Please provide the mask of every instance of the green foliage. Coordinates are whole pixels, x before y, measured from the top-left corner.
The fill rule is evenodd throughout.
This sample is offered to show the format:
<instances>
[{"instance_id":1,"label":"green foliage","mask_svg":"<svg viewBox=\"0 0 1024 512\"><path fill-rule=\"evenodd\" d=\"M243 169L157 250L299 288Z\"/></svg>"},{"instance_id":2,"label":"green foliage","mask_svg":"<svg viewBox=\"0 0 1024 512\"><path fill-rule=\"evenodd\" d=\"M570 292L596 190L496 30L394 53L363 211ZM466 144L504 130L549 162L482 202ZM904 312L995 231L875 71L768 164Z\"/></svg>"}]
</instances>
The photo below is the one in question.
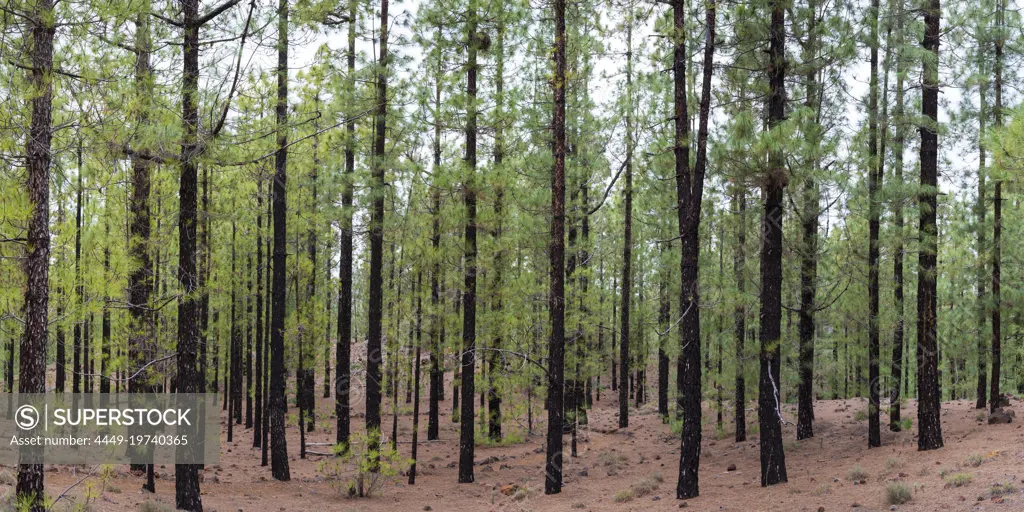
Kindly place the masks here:
<instances>
[{"instance_id":1,"label":"green foliage","mask_svg":"<svg viewBox=\"0 0 1024 512\"><path fill-rule=\"evenodd\" d=\"M396 450L391 449L389 443L383 443L378 451L369 449L366 434L354 433L348 446L336 445L331 448L336 457L319 462L317 471L331 481L331 485L343 496L352 497L370 497L379 494L388 485L394 483L401 472L407 470L413 460L403 458Z\"/></svg>"}]
</instances>

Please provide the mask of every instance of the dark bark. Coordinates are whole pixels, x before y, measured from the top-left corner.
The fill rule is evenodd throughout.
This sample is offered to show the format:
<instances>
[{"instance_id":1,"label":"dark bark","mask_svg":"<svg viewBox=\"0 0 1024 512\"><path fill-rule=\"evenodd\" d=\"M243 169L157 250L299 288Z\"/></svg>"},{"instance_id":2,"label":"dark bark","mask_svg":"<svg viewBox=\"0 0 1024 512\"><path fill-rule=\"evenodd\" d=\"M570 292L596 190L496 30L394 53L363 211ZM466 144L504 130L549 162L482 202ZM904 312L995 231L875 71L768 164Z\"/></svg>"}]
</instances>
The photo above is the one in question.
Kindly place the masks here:
<instances>
[{"instance_id":1,"label":"dark bark","mask_svg":"<svg viewBox=\"0 0 1024 512\"><path fill-rule=\"evenodd\" d=\"M410 485L415 485L416 469L418 454L419 425L420 405L420 383L422 327L422 273L417 273L416 294L415 349L413 365L414 363L413 419L411 461L408 481Z\"/></svg>"},{"instance_id":2,"label":"dark bark","mask_svg":"<svg viewBox=\"0 0 1024 512\"><path fill-rule=\"evenodd\" d=\"M496 103L496 115L494 149L494 171L499 182L495 184L494 214L496 224L492 233L497 252L494 257L494 273L492 298L494 318L498 319L496 324L497 334L492 342L494 350L489 355L487 400L488 404L488 431L491 441L500 441L502 437L502 415L501 411L502 399L496 384L501 356L499 352L502 348L501 326L503 325L502 274L504 262L504 251L502 247L504 184L501 177L504 155L504 104L505 100L504 93L504 15L499 12L495 52L496 56L496 69L495 73L496 87L495 99Z\"/></svg>"},{"instance_id":3,"label":"dark bark","mask_svg":"<svg viewBox=\"0 0 1024 512\"><path fill-rule=\"evenodd\" d=\"M366 378L366 425L369 451L375 452L379 449L381 420L381 369L382 355L381 351L383 312L382 283L384 205L385 185L385 146L387 107L388 25L388 0L381 0L379 72L376 78L376 103L371 185L372 203L370 218L370 281L369 286L367 359Z\"/></svg>"},{"instance_id":4,"label":"dark bark","mask_svg":"<svg viewBox=\"0 0 1024 512\"><path fill-rule=\"evenodd\" d=\"M198 130L199 124L198 102L199 88L199 12L198 0L181 0L184 35L182 90L182 124L181 171L179 195L179 239L178 244L179 258L177 275L181 294L178 300L177 378L178 382L177 391L182 393L197 392L199 378L197 362L199 331L197 322L199 302L196 292L197 287L196 262L198 187L197 157L199 152ZM202 506L199 488L198 464L176 464L175 469L176 508L194 512L201 512Z\"/></svg>"},{"instance_id":5,"label":"dark bark","mask_svg":"<svg viewBox=\"0 0 1024 512\"><path fill-rule=\"evenodd\" d=\"M889 427L891 431L897 432L901 430L901 384L903 369L904 333L904 230L903 197L898 197L893 203L893 214L896 233L896 246L894 250L894 265L893 269L895 321L890 375L893 382L890 394ZM894 110L893 156L894 182L897 187L903 187L903 158L905 137L904 102L903 13L903 0L897 0L896 33L898 38L896 42L896 96Z\"/></svg>"},{"instance_id":6,"label":"dark bark","mask_svg":"<svg viewBox=\"0 0 1024 512\"><path fill-rule=\"evenodd\" d=\"M477 22L475 8L471 1L467 27L468 50L467 77L466 149L465 158L467 170L463 183L464 202L467 216L465 228L464 250L465 266L461 368L461 380L462 405L460 411L461 421L458 483L470 483L474 481L473 460L475 444L474 431L474 402L476 331L477 229L477 202L475 178L477 159L477 59L478 45Z\"/></svg>"},{"instance_id":7,"label":"dark bark","mask_svg":"<svg viewBox=\"0 0 1024 512\"><path fill-rule=\"evenodd\" d=\"M253 428L253 414L252 389L253 365L252 352L253 348L252 339L252 327L253 317L252 313L253 303L252 297L253 291L252 258L251 253L247 257L247 263L246 272L248 282L246 286L247 291L245 295L245 324L246 328L245 341L244 366L243 371L245 382L244 390L245 402L245 428Z\"/></svg>"},{"instance_id":8,"label":"dark bark","mask_svg":"<svg viewBox=\"0 0 1024 512\"><path fill-rule=\"evenodd\" d=\"M272 185L273 236L270 343L270 387L269 391L270 447L272 475L277 481L290 481L290 475L285 432L286 398L285 392L286 370L284 362L284 336L286 309L286 262L287 254L286 239L287 235L286 218L287 214L286 187L288 124L288 27L289 4L288 0L279 0L277 9L278 21L277 67L276 130L275 172Z\"/></svg>"},{"instance_id":9,"label":"dark bark","mask_svg":"<svg viewBox=\"0 0 1024 512\"><path fill-rule=\"evenodd\" d=\"M745 368L745 360L744 347L746 335L745 279L746 223L746 201L745 190L743 186L739 186L733 196L734 208L738 212L739 220L737 231L737 239L734 260L734 270L737 289L741 302L736 307L734 314L734 329L736 361L734 393L734 404L735 442L741 442L746 440L746 431L745 408L746 403Z\"/></svg>"},{"instance_id":10,"label":"dark bark","mask_svg":"<svg viewBox=\"0 0 1024 512\"><path fill-rule=\"evenodd\" d=\"M625 117L626 151L624 166L624 207L622 287L621 296L622 305L621 312L621 331L619 351L619 418L618 422L619 428L629 427L629 386L627 381L630 373L630 321L632 288L632 209L633 193L632 189L633 177L632 173L633 139L631 98L632 86L632 34L633 24L630 20L627 24L627 69L626 73L628 104Z\"/></svg>"},{"instance_id":11,"label":"dark bark","mask_svg":"<svg viewBox=\"0 0 1024 512\"><path fill-rule=\"evenodd\" d=\"M818 170L818 160L812 162L810 172L803 185L803 199L801 221L802 238L800 276L800 303L798 331L799 335L799 370L797 440L813 437L814 403L814 346L815 322L814 318L817 278L819 206L818 186L814 180L814 172ZM820 108L818 101L817 67L812 66L806 73L806 97L805 106L818 112ZM809 9L811 17L808 24L806 48L813 56L817 50L817 17L816 2L810 2ZM816 125L813 129L813 143L817 143L821 128Z\"/></svg>"},{"instance_id":12,"label":"dark bark","mask_svg":"<svg viewBox=\"0 0 1024 512\"><path fill-rule=\"evenodd\" d=\"M26 279L24 310L25 330L20 344L19 393L44 393L46 389L46 360L48 337L49 278L50 233L49 228L49 177L51 161L52 121L52 76L55 27L53 18L54 12L52 0L38 0L27 19L30 25L32 69L28 75L29 88L33 91L31 103L31 122L25 148L27 176L26 186L31 207L27 238L27 253L24 264ZM33 512L44 512L44 481L42 464L20 464L16 488L19 504L24 504Z\"/></svg>"},{"instance_id":13,"label":"dark bark","mask_svg":"<svg viewBox=\"0 0 1024 512\"><path fill-rule=\"evenodd\" d=\"M783 212L783 189L787 180L784 155L778 150L770 152L768 172L764 179L762 194L764 203L760 274L761 281L759 411L761 470L761 486L767 486L787 482L787 476L782 438L780 385L781 319ZM775 129L785 118L785 9L781 0L772 0L769 36L769 86L768 105L769 129Z\"/></svg>"},{"instance_id":14,"label":"dark bark","mask_svg":"<svg viewBox=\"0 0 1024 512\"><path fill-rule=\"evenodd\" d=\"M941 9L939 0L929 0L923 7L925 31L923 42L922 105L923 123L920 128L921 139L920 148L919 232L918 291L917 363L919 450L937 449L943 446L940 415L941 397L938 372L936 267L937 259L937 155L938 67Z\"/></svg>"},{"instance_id":15,"label":"dark bark","mask_svg":"<svg viewBox=\"0 0 1024 512\"><path fill-rule=\"evenodd\" d=\"M872 0L870 12L870 30L871 34L870 53L870 78L869 93L868 190L869 214L868 285L869 304L868 319L868 364L869 370L868 447L881 447L879 410L880 396L879 367L879 335L878 320L879 298L879 224L880 207L878 193L881 184L880 161L885 157L878 152L878 50L879 41L878 32L879 0Z\"/></svg>"},{"instance_id":16,"label":"dark bark","mask_svg":"<svg viewBox=\"0 0 1024 512\"><path fill-rule=\"evenodd\" d=\"M242 321L239 317L238 294L238 282L236 268L236 226L234 221L231 221L231 293L230 320L231 324L230 349L229 409L231 412L228 433L228 440L231 441L231 424L242 424L242 365L243 361L242 344Z\"/></svg>"},{"instance_id":17,"label":"dark bark","mask_svg":"<svg viewBox=\"0 0 1024 512\"><path fill-rule=\"evenodd\" d=\"M669 339L671 306L667 286L667 274L661 281L659 288L659 305L658 328L661 333L659 337L658 358L658 411L664 421L668 421L668 391L670 386L669 379L669 358L665 350L665 346ZM664 252L664 245L661 252Z\"/></svg>"},{"instance_id":18,"label":"dark bark","mask_svg":"<svg viewBox=\"0 0 1024 512\"><path fill-rule=\"evenodd\" d=\"M100 393L110 393L109 365L111 352L110 342L111 330L111 321L109 307L110 299L109 295L105 295L101 315L101 351L99 385ZM110 251L109 222L105 220L105 240L104 251L103 274L105 280L109 278L110 272Z\"/></svg>"},{"instance_id":19,"label":"dark bark","mask_svg":"<svg viewBox=\"0 0 1024 512\"><path fill-rule=\"evenodd\" d=\"M680 277L681 350L680 359L682 370L681 385L683 424L679 471L676 492L677 499L687 499L699 496L698 473L702 435L701 406L702 397L699 274L699 230L705 173L707 164L707 146L715 41L716 1L712 0L706 3L705 22L704 58L698 119L697 154L692 171L689 166L689 137L686 95L685 0L674 0L673 15L675 34L674 61L675 166L678 225L681 242Z\"/></svg>"},{"instance_id":20,"label":"dark bark","mask_svg":"<svg viewBox=\"0 0 1024 512\"><path fill-rule=\"evenodd\" d=\"M431 191L431 207L432 229L431 241L432 251L431 290L431 331L430 380L427 440L439 440L439 403L444 384L442 363L444 357L442 347L444 312L440 299L441 263L440 245L441 233L441 195L438 179L441 168L441 121L440 117L441 101L441 74L443 66L443 52L438 52L437 76L435 81L433 123L434 133L433 148L433 165L434 181ZM439 24L435 33L435 40L441 42L441 28Z\"/></svg>"},{"instance_id":21,"label":"dark bark","mask_svg":"<svg viewBox=\"0 0 1024 512\"><path fill-rule=\"evenodd\" d=\"M81 274L82 239L83 221L82 216L84 187L83 182L84 168L82 164L82 153L81 142L79 141L77 152L77 171L76 209L75 254L75 282L76 290L75 294L79 302L79 306L83 312L85 308L84 287L84 281ZM73 333L72 393L81 393L82 375L82 353L84 320L74 322ZM13 351L10 360L13 364Z\"/></svg>"},{"instance_id":22,"label":"dark bark","mask_svg":"<svg viewBox=\"0 0 1024 512\"><path fill-rule=\"evenodd\" d=\"M336 435L336 442L347 449L350 440L351 420L351 354L352 332L353 226L353 184L355 168L355 123L352 116L354 109L356 27L358 12L356 0L349 0L348 50L346 58L349 78L346 83L348 98L347 113L349 120L346 124L346 132L344 156L345 160L345 172L342 191L342 217L341 226L338 313L338 335L336 351L336 368L335 411L337 420Z\"/></svg>"},{"instance_id":23,"label":"dark bark","mask_svg":"<svg viewBox=\"0 0 1024 512\"><path fill-rule=\"evenodd\" d=\"M255 360L255 375L253 433L253 448L260 448L263 435L264 399L264 375L265 371L264 342L264 293L263 228L262 223L264 208L264 178L262 165L257 180L257 207L255 212L256 222L256 275Z\"/></svg>"},{"instance_id":24,"label":"dark bark","mask_svg":"<svg viewBox=\"0 0 1024 512\"><path fill-rule=\"evenodd\" d=\"M1006 404L1000 392L1001 352L1001 252L1002 211L1002 180L996 180L993 201L994 216L992 258L992 310L991 314L992 332L991 354L992 362L990 393L990 401L991 412ZM996 0L996 19L997 31L995 44L994 119L997 129L1002 127L1002 98L1003 56L1005 21L1005 0ZM984 354L978 353L979 360L983 360Z\"/></svg>"},{"instance_id":25,"label":"dark bark","mask_svg":"<svg viewBox=\"0 0 1024 512\"><path fill-rule=\"evenodd\" d=\"M551 223L549 311L551 327L548 351L549 358L547 399L548 421L546 443L545 495L561 493L563 452L562 448L565 341L565 129L566 103L565 85L566 75L566 53L565 0L554 0L553 4L555 29L553 58L554 62L552 130L553 142L552 146L553 162L551 189Z\"/></svg>"}]
</instances>

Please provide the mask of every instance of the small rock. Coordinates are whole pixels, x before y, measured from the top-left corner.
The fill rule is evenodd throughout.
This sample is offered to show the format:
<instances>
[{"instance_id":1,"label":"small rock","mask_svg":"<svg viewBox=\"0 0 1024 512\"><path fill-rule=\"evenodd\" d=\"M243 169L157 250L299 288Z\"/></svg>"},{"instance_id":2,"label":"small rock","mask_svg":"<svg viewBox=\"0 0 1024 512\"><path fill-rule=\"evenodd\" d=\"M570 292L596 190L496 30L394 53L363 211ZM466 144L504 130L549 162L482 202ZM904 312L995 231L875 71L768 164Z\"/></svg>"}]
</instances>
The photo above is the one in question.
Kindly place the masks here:
<instances>
[{"instance_id":1,"label":"small rock","mask_svg":"<svg viewBox=\"0 0 1024 512\"><path fill-rule=\"evenodd\" d=\"M851 508L860 508L861 506L862 505L858 502L854 502L851 504Z\"/></svg>"},{"instance_id":2,"label":"small rock","mask_svg":"<svg viewBox=\"0 0 1024 512\"><path fill-rule=\"evenodd\" d=\"M825 507L821 506L819 506L817 510L817 512L825 512Z\"/></svg>"},{"instance_id":3,"label":"small rock","mask_svg":"<svg viewBox=\"0 0 1024 512\"><path fill-rule=\"evenodd\" d=\"M577 475L581 477L585 477L589 475L588 470L587 468L584 468L577 473Z\"/></svg>"},{"instance_id":4,"label":"small rock","mask_svg":"<svg viewBox=\"0 0 1024 512\"><path fill-rule=\"evenodd\" d=\"M727 468L727 471L732 472L730 471L735 471L737 468L735 464L729 464Z\"/></svg>"},{"instance_id":5,"label":"small rock","mask_svg":"<svg viewBox=\"0 0 1024 512\"><path fill-rule=\"evenodd\" d=\"M660 496L656 495L651 498L651 501L660 501Z\"/></svg>"},{"instance_id":6,"label":"small rock","mask_svg":"<svg viewBox=\"0 0 1024 512\"><path fill-rule=\"evenodd\" d=\"M428 512L433 510L431 506L429 505L425 505L423 508L424 511L428 511Z\"/></svg>"}]
</instances>

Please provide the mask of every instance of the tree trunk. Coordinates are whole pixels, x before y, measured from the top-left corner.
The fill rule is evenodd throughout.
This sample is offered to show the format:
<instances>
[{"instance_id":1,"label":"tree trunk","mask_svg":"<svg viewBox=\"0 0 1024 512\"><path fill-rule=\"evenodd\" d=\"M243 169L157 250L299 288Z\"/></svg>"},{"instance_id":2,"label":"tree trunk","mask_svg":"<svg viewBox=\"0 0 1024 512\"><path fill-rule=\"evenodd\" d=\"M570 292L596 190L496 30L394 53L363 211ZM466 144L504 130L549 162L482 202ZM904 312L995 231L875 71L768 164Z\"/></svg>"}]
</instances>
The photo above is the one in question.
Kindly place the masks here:
<instances>
[{"instance_id":1,"label":"tree trunk","mask_svg":"<svg viewBox=\"0 0 1024 512\"><path fill-rule=\"evenodd\" d=\"M937 155L938 67L941 9L939 0L929 0L923 9L925 29L923 44L924 51L933 55L923 55L922 92L922 115L924 121L920 129L921 137L920 151L919 230L918 298L917 357L919 450L937 449L943 446L940 415L941 397L938 372L936 263L937 259Z\"/></svg>"},{"instance_id":2,"label":"tree trunk","mask_svg":"<svg viewBox=\"0 0 1024 512\"><path fill-rule=\"evenodd\" d=\"M80 139L77 150L76 222L75 241L75 277L76 295L79 302L80 310L85 311L84 280L81 275L82 237L83 221L82 217L83 209L83 196L84 190L83 179L84 169L82 159L82 149ZM80 393L82 389L82 349L84 333L84 319L74 322L73 333L73 348L72 393ZM13 350L10 360L13 365ZM9 391L13 393L13 389L9 385Z\"/></svg>"},{"instance_id":3,"label":"tree trunk","mask_svg":"<svg viewBox=\"0 0 1024 512\"><path fill-rule=\"evenodd\" d=\"M627 90L627 103L625 119L626 153L624 167L624 218L622 284L621 299L621 332L619 350L619 428L629 427L629 389L628 380L630 373L630 320L632 289L632 202L633 198L632 185L633 180L632 171L633 142L632 113L632 33L633 25L632 12L627 26L627 66L626 70Z\"/></svg>"},{"instance_id":4,"label":"tree trunk","mask_svg":"<svg viewBox=\"0 0 1024 512\"><path fill-rule=\"evenodd\" d=\"M345 160L345 172L342 191L342 217L341 226L338 310L336 360L335 412L337 417L336 442L347 450L350 441L351 419L351 358L352 324L353 238L353 196L355 164L355 140L356 134L354 117L356 24L358 19L357 0L349 0L348 52L346 57L348 73L346 84L347 103L346 114L347 118L344 156Z\"/></svg>"},{"instance_id":5,"label":"tree trunk","mask_svg":"<svg viewBox=\"0 0 1024 512\"><path fill-rule=\"evenodd\" d=\"M369 452L378 452L380 443L381 411L381 354L383 311L382 283L385 176L385 147L387 104L387 68L389 59L387 51L388 29L388 0L381 0L379 72L377 77L373 159L371 187L372 204L370 220L370 278L368 312L368 334L366 380L366 424ZM372 470L378 468L376 461L371 461Z\"/></svg>"},{"instance_id":6,"label":"tree trunk","mask_svg":"<svg viewBox=\"0 0 1024 512\"><path fill-rule=\"evenodd\" d=\"M199 303L196 293L197 284L196 280L197 188L198 175L196 159L200 149L197 135L199 124L198 104L199 86L199 19L198 0L182 0L184 39L182 91L182 125L181 171L179 195L179 248L178 277L181 294L178 299L177 382L176 390L181 393L198 392L198 376L197 359L199 332L197 320ZM201 512L202 506L199 488L198 464L176 464L175 469L176 508L194 512Z\"/></svg>"},{"instance_id":7,"label":"tree trunk","mask_svg":"<svg viewBox=\"0 0 1024 512\"><path fill-rule=\"evenodd\" d=\"M432 227L431 244L432 248L431 295L431 341L429 402L427 440L439 440L439 403L444 384L442 364L444 359L442 347L444 312L440 299L441 264L442 258L440 251L441 227L441 193L438 185L441 168L441 75L443 67L443 52L438 52L437 75L435 81L433 123L434 132L433 151L433 186L431 190L431 207ZM442 36L442 28L439 23L435 32L435 44L440 44Z\"/></svg>"},{"instance_id":8,"label":"tree trunk","mask_svg":"<svg viewBox=\"0 0 1024 512\"><path fill-rule=\"evenodd\" d=\"M465 229L465 269L463 311L463 322L461 364L462 368L461 381L462 404L461 408L459 473L458 483L470 483L474 482L473 461L475 444L474 411L476 328L477 232L476 221L477 205L475 177L477 158L477 108L476 104L477 86L477 56L478 46L477 21L474 1L470 0L467 34L468 43L466 147L466 175L463 182L463 191L467 217Z\"/></svg>"},{"instance_id":9,"label":"tree trunk","mask_svg":"<svg viewBox=\"0 0 1024 512\"><path fill-rule=\"evenodd\" d=\"M783 221L783 189L787 180L784 155L778 150L770 152L768 174L764 180L763 192L764 210L761 230L763 234L761 253L760 277L761 281L759 411L761 470L761 486L768 486L788 481L782 439L780 381L782 261ZM785 8L780 0L771 0L771 23L769 33L769 87L768 105L769 129L775 129L785 118Z\"/></svg>"},{"instance_id":10,"label":"tree trunk","mask_svg":"<svg viewBox=\"0 0 1024 512\"><path fill-rule=\"evenodd\" d=\"M868 326L869 405L868 418L868 447L881 447L879 414L880 394L879 369L879 334L878 321L879 299L879 226L880 206L878 196L878 191L882 181L881 170L881 162L885 155L878 152L878 51L879 39L878 34L879 0L872 0L870 26L871 39L870 50L869 118L868 165L869 236L868 263L868 293L869 297Z\"/></svg>"},{"instance_id":11,"label":"tree trunk","mask_svg":"<svg viewBox=\"0 0 1024 512\"><path fill-rule=\"evenodd\" d=\"M896 232L896 246L894 250L894 267L893 272L895 321L890 375L893 382L890 397L890 430L896 432L901 431L901 383L903 370L904 346L904 310L904 230L903 197L896 197L893 208L894 224ZM903 0L897 0L897 11L895 15L897 39L895 43L897 49L896 60L896 97L894 109L895 126L893 138L894 170L894 182L897 187L903 187L903 159L905 135L904 100L903 12Z\"/></svg>"},{"instance_id":12,"label":"tree trunk","mask_svg":"<svg viewBox=\"0 0 1024 512\"><path fill-rule=\"evenodd\" d=\"M265 361L264 354L264 285L263 238L262 221L264 208L263 203L263 187L265 179L261 165L260 174L257 178L257 207L255 212L256 222L256 250L257 254L256 275L256 287L255 370L254 409L253 448L260 448L263 433L264 399L263 401L264 389L263 383L265 370L264 365Z\"/></svg>"},{"instance_id":13,"label":"tree trunk","mask_svg":"<svg viewBox=\"0 0 1024 512\"><path fill-rule=\"evenodd\" d=\"M814 318L817 278L819 207L818 187L814 180L814 174L818 169L818 159L812 162L810 172L803 185L803 198L801 222L802 238L800 277L799 346L799 370L797 440L813 437L814 403L814 343L815 327ZM806 107L819 112L817 77L818 69L812 66L806 73ZM815 2L810 2L809 9L811 18L808 24L806 47L814 57L817 51L817 8ZM812 144L818 144L819 127L815 125Z\"/></svg>"},{"instance_id":14,"label":"tree trunk","mask_svg":"<svg viewBox=\"0 0 1024 512\"><path fill-rule=\"evenodd\" d=\"M744 186L740 185L733 196L734 208L738 213L739 221L737 232L737 240L734 259L734 270L738 294L741 301L734 311L735 325L734 329L736 361L734 393L735 392L734 402L735 442L742 442L746 440L745 407L746 403L744 347L746 335L745 281L746 219L746 199Z\"/></svg>"},{"instance_id":15,"label":"tree trunk","mask_svg":"<svg viewBox=\"0 0 1024 512\"><path fill-rule=\"evenodd\" d=\"M409 471L409 485L415 485L416 469L418 454L420 395L421 344L422 338L422 273L418 273L416 285L416 309L415 332L415 344L414 365L413 418L411 464Z\"/></svg>"},{"instance_id":16,"label":"tree trunk","mask_svg":"<svg viewBox=\"0 0 1024 512\"><path fill-rule=\"evenodd\" d=\"M27 238L27 256L24 262L26 281L24 309L25 329L20 348L19 393L44 393L46 389L46 358L48 331L50 230L49 225L49 177L51 161L52 119L52 72L55 28L53 18L54 12L52 0L38 0L32 13L26 18L30 20L32 69L28 76L29 88L33 91L31 103L31 122L26 143L27 190L31 207ZM43 464L20 464L16 489L19 504L34 512L45 511Z\"/></svg>"},{"instance_id":17,"label":"tree trunk","mask_svg":"<svg viewBox=\"0 0 1024 512\"><path fill-rule=\"evenodd\" d=\"M685 71L687 55L685 45L685 0L674 0L673 9L675 35L674 58L675 165L678 224L681 243L680 276L681 349L680 360L683 372L681 383L683 426L679 472L676 493L677 499L687 499L699 496L698 474L702 434L701 407L702 396L699 276L700 225L704 178L707 162L707 146L715 40L716 2L711 0L706 4L704 54L701 97L699 108L696 158L692 172L689 166L689 139Z\"/></svg>"},{"instance_id":18,"label":"tree trunk","mask_svg":"<svg viewBox=\"0 0 1024 512\"><path fill-rule=\"evenodd\" d=\"M286 218L287 214L286 187L288 124L288 0L278 0L278 23L277 100L275 105L276 121L276 133L275 172L272 187L273 243L273 255L270 340L270 387L269 391L270 411L270 448L272 475L278 481L290 481L290 475L285 432L286 398L285 394L286 370L284 360L284 336L286 309L286 264L287 254L286 239L287 235Z\"/></svg>"},{"instance_id":19,"label":"tree trunk","mask_svg":"<svg viewBox=\"0 0 1024 512\"><path fill-rule=\"evenodd\" d=\"M565 241L565 128L566 102L565 88L566 72L566 59L565 0L554 0L553 4L555 29L553 58L554 64L552 130L553 142L552 146L553 162L551 189L551 223L549 311L551 327L548 351L549 356L547 402L548 415L545 482L545 494L557 494L561 492L563 451L562 447L565 338L565 268L564 263Z\"/></svg>"},{"instance_id":20,"label":"tree trunk","mask_svg":"<svg viewBox=\"0 0 1024 512\"><path fill-rule=\"evenodd\" d=\"M992 336L991 354L992 358L992 370L989 401L992 412L1003 405L1004 401L1000 391L1001 351L1001 268L1002 181L998 179L995 183L994 198L994 217L992 259ZM996 13L997 32L995 46L995 91L994 120L997 128L1002 128L1002 84L1005 13L1005 5L1003 0L997 0ZM983 354L979 353L978 358L983 360Z\"/></svg>"}]
</instances>

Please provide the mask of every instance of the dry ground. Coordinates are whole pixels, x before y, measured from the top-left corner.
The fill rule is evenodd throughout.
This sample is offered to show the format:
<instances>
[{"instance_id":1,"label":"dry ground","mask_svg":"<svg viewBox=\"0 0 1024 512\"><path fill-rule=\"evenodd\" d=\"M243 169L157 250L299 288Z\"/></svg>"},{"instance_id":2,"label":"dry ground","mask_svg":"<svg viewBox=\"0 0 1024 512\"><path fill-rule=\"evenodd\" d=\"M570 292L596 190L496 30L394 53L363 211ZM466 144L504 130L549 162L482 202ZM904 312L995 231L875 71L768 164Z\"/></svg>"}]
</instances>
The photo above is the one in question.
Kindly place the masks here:
<instances>
[{"instance_id":1,"label":"dry ground","mask_svg":"<svg viewBox=\"0 0 1024 512\"><path fill-rule=\"evenodd\" d=\"M716 440L713 412L706 412L700 476L701 497L683 503L674 497L680 443L649 404L633 412L630 428L617 429L617 399L607 390L591 412L589 427L581 435L578 458L566 457L564 491L558 496L543 495L543 421L534 425L535 434L514 445L477 448L476 483L457 484L458 427L451 420L451 388L442 406L441 441L421 444L417 485L408 486L403 475L385 483L377 496L361 499L344 497L344 482L325 476L324 463L333 464L334 458L312 455L305 460L298 459L298 429L293 423L287 432L292 481L284 483L271 480L269 468L259 466L259 451L251 449L252 431L237 426L235 442L228 444L222 432L221 462L203 470L202 498L206 511L312 511L316 510L367 511L569 511L720 510L746 511L891 510L885 495L890 482L902 482L911 492L912 500L894 509L909 511L1024 510L1024 420L1005 425L986 425L969 400L944 403L942 413L945 449L927 452L916 451L915 430L893 434L883 427L881 448L867 450L866 421L856 412L866 410L865 399L825 400L816 402L815 438L797 443L793 424L784 428L789 483L769 488L759 487L759 457L755 413L748 413L749 441L733 443L731 422L725 422L726 435ZM173 503L173 466L158 466L157 495L140 492L143 479L127 473L127 466L117 466L103 491L100 477L90 477L67 493L54 510L75 510L86 502L88 511L136 511L143 502ZM327 452L333 439L334 419L322 416L333 410L333 399L320 400L317 430L308 436L312 451ZM46 488L51 497L77 482L93 467L47 467ZM408 458L412 414L400 416L400 453ZM993 499L985 495L994 484L1012 484L1007 495ZM0 494L11 494L10 467L0 479ZM968 473L970 481L959 488L947 483L956 473ZM426 438L426 398L421 407L421 440ZM904 417L917 419L913 401L904 408ZM784 408L785 419L795 421L795 407ZM1020 399L1012 399L1014 410L1024 411ZM362 418L354 420L353 430L362 430ZM624 494L632 489L634 496L626 502ZM390 416L385 417L386 431L390 432Z\"/></svg>"}]
</instances>

